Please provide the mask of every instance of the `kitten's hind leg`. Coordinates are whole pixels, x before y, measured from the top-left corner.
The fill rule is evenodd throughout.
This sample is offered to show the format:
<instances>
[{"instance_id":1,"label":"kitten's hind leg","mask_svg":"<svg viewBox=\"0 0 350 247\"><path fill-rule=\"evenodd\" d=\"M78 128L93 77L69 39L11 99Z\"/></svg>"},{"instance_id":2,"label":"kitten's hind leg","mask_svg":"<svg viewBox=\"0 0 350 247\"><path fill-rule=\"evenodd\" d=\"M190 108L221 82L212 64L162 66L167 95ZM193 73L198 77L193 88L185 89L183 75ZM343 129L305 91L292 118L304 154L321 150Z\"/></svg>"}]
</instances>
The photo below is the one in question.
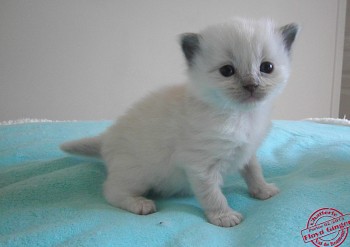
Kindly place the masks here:
<instances>
[{"instance_id":1,"label":"kitten's hind leg","mask_svg":"<svg viewBox=\"0 0 350 247\"><path fill-rule=\"evenodd\" d=\"M267 183L264 178L263 175L262 170L259 163L258 162L256 156L254 155L246 166L240 171L248 186L249 191L252 196L258 199L264 200L269 198L273 196L279 192L279 189L273 184Z\"/></svg>"},{"instance_id":2,"label":"kitten's hind leg","mask_svg":"<svg viewBox=\"0 0 350 247\"><path fill-rule=\"evenodd\" d=\"M156 212L156 207L154 201L153 201L141 196L147 192L145 188L142 188L142 184L137 184L139 181L122 181L120 177L113 177L113 174L109 174L107 179L104 185L104 195L106 199L110 204L114 206L128 211L137 214L141 215L145 215L150 214ZM132 184L132 187L129 186Z\"/></svg>"}]
</instances>

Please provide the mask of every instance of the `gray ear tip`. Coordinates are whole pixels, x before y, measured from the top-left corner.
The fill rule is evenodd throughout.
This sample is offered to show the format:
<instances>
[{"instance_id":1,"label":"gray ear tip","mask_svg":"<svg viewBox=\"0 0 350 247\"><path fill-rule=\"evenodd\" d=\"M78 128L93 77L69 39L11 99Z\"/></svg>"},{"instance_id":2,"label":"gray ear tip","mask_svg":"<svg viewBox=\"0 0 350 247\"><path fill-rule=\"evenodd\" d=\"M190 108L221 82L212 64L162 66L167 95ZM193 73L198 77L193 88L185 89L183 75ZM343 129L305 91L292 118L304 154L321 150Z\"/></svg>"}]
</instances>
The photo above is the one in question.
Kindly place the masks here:
<instances>
[{"instance_id":1,"label":"gray ear tip","mask_svg":"<svg viewBox=\"0 0 350 247\"><path fill-rule=\"evenodd\" d=\"M290 52L291 48L292 45L301 28L300 29L300 25L296 23L290 23L280 28L280 32L281 32L286 49Z\"/></svg>"},{"instance_id":2,"label":"gray ear tip","mask_svg":"<svg viewBox=\"0 0 350 247\"><path fill-rule=\"evenodd\" d=\"M187 41L185 41L187 37L188 33L181 33L183 34L178 35L178 40L181 45L182 45Z\"/></svg>"},{"instance_id":3,"label":"gray ear tip","mask_svg":"<svg viewBox=\"0 0 350 247\"><path fill-rule=\"evenodd\" d=\"M199 35L195 33L181 33L179 39L181 44L186 44L190 42L193 43L194 41L198 41Z\"/></svg>"},{"instance_id":4,"label":"gray ear tip","mask_svg":"<svg viewBox=\"0 0 350 247\"><path fill-rule=\"evenodd\" d=\"M199 42L200 36L201 35L194 33L185 33L180 35L180 41L182 48L183 51L188 63L188 65L192 65L193 63L194 56L199 52L200 40Z\"/></svg>"},{"instance_id":5,"label":"gray ear tip","mask_svg":"<svg viewBox=\"0 0 350 247\"><path fill-rule=\"evenodd\" d=\"M282 33L286 34L290 34L296 36L299 32L301 30L301 26L297 23L292 23L288 24L282 27L281 28Z\"/></svg>"},{"instance_id":6,"label":"gray ear tip","mask_svg":"<svg viewBox=\"0 0 350 247\"><path fill-rule=\"evenodd\" d=\"M301 26L297 23L291 23L287 26L290 26L290 30L294 32L296 35L300 32L301 28Z\"/></svg>"}]
</instances>

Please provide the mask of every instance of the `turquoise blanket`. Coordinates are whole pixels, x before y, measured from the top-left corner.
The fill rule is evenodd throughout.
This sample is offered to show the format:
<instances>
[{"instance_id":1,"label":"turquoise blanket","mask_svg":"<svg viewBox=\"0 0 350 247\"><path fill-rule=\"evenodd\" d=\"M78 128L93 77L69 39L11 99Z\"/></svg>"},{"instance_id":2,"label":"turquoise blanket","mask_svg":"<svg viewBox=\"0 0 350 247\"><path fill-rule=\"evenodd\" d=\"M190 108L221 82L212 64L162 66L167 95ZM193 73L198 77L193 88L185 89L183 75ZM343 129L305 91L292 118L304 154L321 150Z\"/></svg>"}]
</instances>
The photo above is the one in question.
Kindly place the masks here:
<instances>
[{"instance_id":1,"label":"turquoise blanket","mask_svg":"<svg viewBox=\"0 0 350 247\"><path fill-rule=\"evenodd\" d=\"M247 246L314 246L311 242L305 243L300 232L306 228L309 217L315 211L321 208L334 208L344 213L350 213L350 127L321 124L304 121L274 121L270 134L259 150L258 156L262 164L267 181L277 184L281 190L280 194L266 201L257 200L250 197L244 182L238 175L228 179L223 190L231 207L243 214L245 218L241 224L232 228L221 228L208 223L197 201L193 197L156 199L158 212L147 216L138 216L111 206L104 200L101 189L105 176L105 168L100 160L71 156L60 151L58 147L64 141L97 134L104 130L111 122L97 122L35 123L0 126L0 246L164 246L218 246L222 247ZM342 246L350 246L350 236L344 242Z\"/></svg>"}]
</instances>

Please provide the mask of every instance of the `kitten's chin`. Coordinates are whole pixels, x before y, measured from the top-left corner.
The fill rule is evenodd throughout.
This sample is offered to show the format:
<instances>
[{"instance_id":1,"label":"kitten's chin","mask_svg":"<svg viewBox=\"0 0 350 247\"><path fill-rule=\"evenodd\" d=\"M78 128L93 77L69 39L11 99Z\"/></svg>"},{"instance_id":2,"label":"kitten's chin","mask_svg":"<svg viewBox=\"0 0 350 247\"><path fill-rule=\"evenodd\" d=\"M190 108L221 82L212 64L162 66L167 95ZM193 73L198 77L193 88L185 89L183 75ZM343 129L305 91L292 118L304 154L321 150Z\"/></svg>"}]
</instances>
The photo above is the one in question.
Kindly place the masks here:
<instances>
[{"instance_id":1,"label":"kitten's chin","mask_svg":"<svg viewBox=\"0 0 350 247\"><path fill-rule=\"evenodd\" d=\"M254 98L251 98L247 99L243 100L245 101L240 101L237 105L240 109L244 111L248 111L253 109L261 104L263 102L260 100L258 100Z\"/></svg>"},{"instance_id":2,"label":"kitten's chin","mask_svg":"<svg viewBox=\"0 0 350 247\"><path fill-rule=\"evenodd\" d=\"M235 109L239 109L239 110L244 112L251 111L255 109L265 105L265 106L270 104L274 98L274 94L270 94L258 93L256 94L243 96L232 98L232 101Z\"/></svg>"},{"instance_id":3,"label":"kitten's chin","mask_svg":"<svg viewBox=\"0 0 350 247\"><path fill-rule=\"evenodd\" d=\"M264 101L265 97L265 95L257 94L251 94L246 96L241 99L240 98L240 103L243 104L257 104L263 101Z\"/></svg>"}]
</instances>

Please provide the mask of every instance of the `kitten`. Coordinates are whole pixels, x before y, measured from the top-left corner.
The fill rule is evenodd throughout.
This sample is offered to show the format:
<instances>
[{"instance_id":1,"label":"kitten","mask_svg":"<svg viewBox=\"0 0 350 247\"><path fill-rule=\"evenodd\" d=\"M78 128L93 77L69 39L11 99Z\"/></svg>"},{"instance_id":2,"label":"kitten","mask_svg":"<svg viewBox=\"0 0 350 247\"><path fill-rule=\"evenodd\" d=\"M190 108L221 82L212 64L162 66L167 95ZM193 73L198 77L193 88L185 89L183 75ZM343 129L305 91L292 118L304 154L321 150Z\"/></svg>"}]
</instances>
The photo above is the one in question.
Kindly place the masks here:
<instances>
[{"instance_id":1,"label":"kitten","mask_svg":"<svg viewBox=\"0 0 350 247\"><path fill-rule=\"evenodd\" d=\"M243 219L241 214L231 209L220 188L223 183L223 176L239 170L246 182L251 196L260 199L267 199L280 192L276 186L265 181L258 161L255 154L268 131L270 124L269 118L272 101L286 84L290 69L290 51L298 30L297 24L291 24L278 28L269 20L256 21L237 19L226 23L210 26L198 34L190 33L181 35L181 44L188 67L189 84L174 86L156 92L137 103L111 127L98 137L88 138L63 144L61 148L66 152L102 157L106 163L108 172L107 178L104 184L104 196L110 204L137 214L145 215L156 212L155 202L144 197L150 191L166 196L194 193L204 210L209 222L218 226L229 227L239 224Z\"/></svg>"}]
</instances>

